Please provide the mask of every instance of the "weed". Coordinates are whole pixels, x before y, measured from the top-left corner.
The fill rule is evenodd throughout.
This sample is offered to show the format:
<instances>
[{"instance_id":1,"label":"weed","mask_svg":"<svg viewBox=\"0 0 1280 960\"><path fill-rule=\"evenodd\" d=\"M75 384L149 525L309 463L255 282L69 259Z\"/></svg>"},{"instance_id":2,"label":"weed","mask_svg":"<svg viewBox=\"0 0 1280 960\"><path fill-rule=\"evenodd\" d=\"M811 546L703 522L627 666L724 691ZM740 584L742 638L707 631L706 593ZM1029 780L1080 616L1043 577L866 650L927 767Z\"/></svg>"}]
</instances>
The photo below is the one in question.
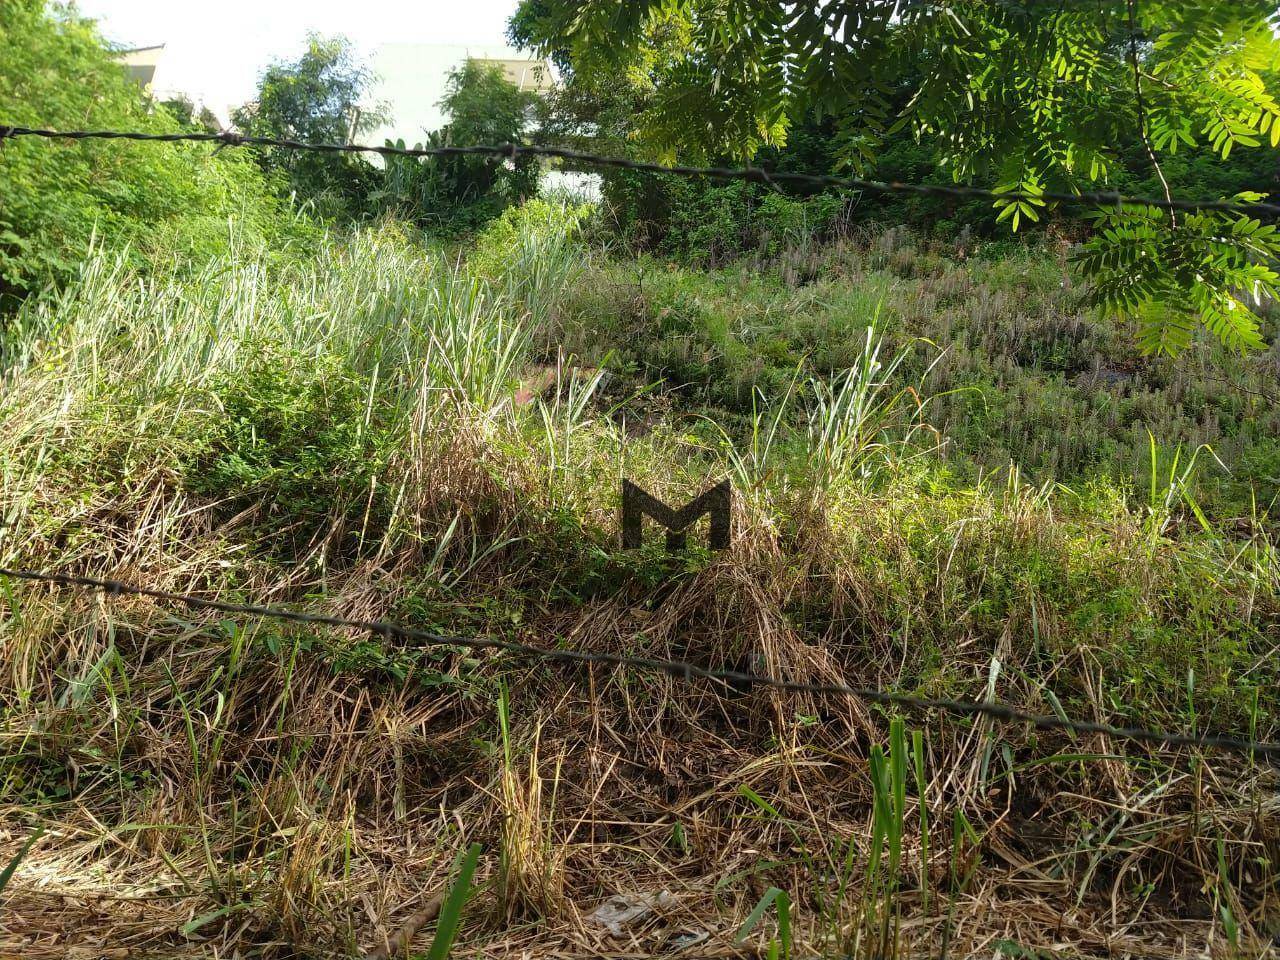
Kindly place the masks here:
<instances>
[{"instance_id":1,"label":"weed","mask_svg":"<svg viewBox=\"0 0 1280 960\"><path fill-rule=\"evenodd\" d=\"M115 576L168 588L583 650L620 650L796 679L1006 702L1022 708L1179 730L1235 730L1275 738L1280 574L1266 485L1272 412L1211 382L1209 351L1178 369L1128 356L1120 338L1084 316L1049 252L924 244L904 229L808 245L802 257L702 271L610 259L559 227L560 207L532 208L498 222L471 252L430 249L392 223L282 253L233 239L219 259L134 272L130 259L97 250L66 293L22 308L0 394L0 558L5 564ZM762 938L776 956L934 954L1063 947L1138 953L1172 930L1188 952L1259 951L1275 918L1273 772L1253 758L1168 750L924 713L905 721L856 702L441 647L422 650L390 638L223 622L141 600L6 584L0 596L0 819L45 823L58 840L24 848L29 831L0 831L0 863L9 863L3 947L34 957L117 940L160 954L354 952L421 914L420 897L441 893L436 951L455 943L465 897L468 942L491 953L608 947L590 921L592 902L632 890L657 907L625 932L646 953L698 939ZM618 488L623 476L675 503L727 475L737 487L733 540L725 552L618 548ZM1264 388L1266 369L1223 367Z\"/></svg>"}]
</instances>

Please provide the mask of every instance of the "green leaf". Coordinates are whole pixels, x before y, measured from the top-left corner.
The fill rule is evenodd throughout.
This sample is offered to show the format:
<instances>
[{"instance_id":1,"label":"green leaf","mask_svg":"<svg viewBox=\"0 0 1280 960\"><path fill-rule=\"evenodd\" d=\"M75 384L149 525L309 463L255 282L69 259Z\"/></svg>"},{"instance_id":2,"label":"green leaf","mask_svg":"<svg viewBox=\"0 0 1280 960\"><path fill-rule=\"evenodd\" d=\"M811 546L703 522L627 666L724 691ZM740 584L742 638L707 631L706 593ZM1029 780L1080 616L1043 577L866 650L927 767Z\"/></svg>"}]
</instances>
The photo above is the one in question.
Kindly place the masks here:
<instances>
[{"instance_id":1,"label":"green leaf","mask_svg":"<svg viewBox=\"0 0 1280 960\"><path fill-rule=\"evenodd\" d=\"M777 819L782 819L781 815L776 808L771 805L752 789L744 784L738 788L738 793L748 799L771 816Z\"/></svg>"},{"instance_id":2,"label":"green leaf","mask_svg":"<svg viewBox=\"0 0 1280 960\"><path fill-rule=\"evenodd\" d=\"M2 893L10 881L20 863L44 833L43 825L37 827L10 861L0 872L0 893Z\"/></svg>"},{"instance_id":3,"label":"green leaf","mask_svg":"<svg viewBox=\"0 0 1280 960\"><path fill-rule=\"evenodd\" d=\"M753 930L769 907L775 900L779 901L780 920L784 905L789 909L789 900L786 893L777 887L770 887L762 896L735 935L734 945L739 945L743 943Z\"/></svg>"},{"instance_id":4,"label":"green leaf","mask_svg":"<svg viewBox=\"0 0 1280 960\"><path fill-rule=\"evenodd\" d=\"M480 843L472 843L459 860L455 880L448 893L442 906L433 939L427 954L427 960L446 960L451 950L458 931L465 906L473 892L471 881L476 869L481 849Z\"/></svg>"},{"instance_id":5,"label":"green leaf","mask_svg":"<svg viewBox=\"0 0 1280 960\"><path fill-rule=\"evenodd\" d=\"M247 909L255 908L258 904L247 902L239 902L224 906L194 918L183 925L180 929L180 933L184 936L189 937L207 924L226 916Z\"/></svg>"}]
</instances>

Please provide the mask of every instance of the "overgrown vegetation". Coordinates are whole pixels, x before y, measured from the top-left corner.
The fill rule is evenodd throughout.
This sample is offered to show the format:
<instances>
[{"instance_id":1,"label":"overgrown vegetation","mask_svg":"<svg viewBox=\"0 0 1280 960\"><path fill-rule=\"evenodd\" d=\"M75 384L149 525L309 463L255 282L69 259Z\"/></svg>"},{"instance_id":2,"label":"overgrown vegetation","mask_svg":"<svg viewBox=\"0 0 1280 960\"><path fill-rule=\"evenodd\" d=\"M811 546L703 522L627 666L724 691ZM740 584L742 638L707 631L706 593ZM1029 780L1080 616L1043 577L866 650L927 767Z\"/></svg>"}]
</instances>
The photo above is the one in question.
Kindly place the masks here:
<instances>
[{"instance_id":1,"label":"overgrown vegetation","mask_svg":"<svg viewBox=\"0 0 1280 960\"><path fill-rule=\"evenodd\" d=\"M965 373L910 338L904 296L858 293L905 244L849 243L824 254L843 266L850 328L825 341L847 352L805 365L795 336L824 322L769 302L808 290L728 274L650 273L642 299L621 266L592 256L562 230L571 215L533 203L481 238L468 268L389 229L338 239L283 264L241 243L196 275L155 264L146 284L118 254L96 253L65 297L26 306L3 401L3 501L9 528L2 564L100 573L229 598L288 602L442 629L690 659L706 665L1020 705L1174 729L1274 730L1279 564L1264 510L1245 528L1196 523L1191 473L1161 454L1149 487L1031 485L1015 470L961 479L939 454L938 411L964 436L983 436L962 405L931 385ZM418 890L446 880L454 851L478 841L488 853L462 938L501 944L508 916L551 938L598 896L677 886L683 911L646 933L654 947L683 931L733 939L764 884L778 889L742 934L769 932L768 911L785 902L787 949L908 951L947 938L957 952L993 935L1033 946L1051 935L1038 913L1060 899L1081 903L1069 938L1088 955L1111 923L1094 892L1123 881L1144 924L1204 910L1194 942L1224 937L1216 909L1226 903L1242 950L1270 935L1272 888L1263 766L938 716L901 717L918 735L909 756L883 713L843 701L749 691L722 701L713 687L617 670L580 671L266 623L202 620L154 605L31 587L8 592L3 692L7 731L23 731L2 767L14 844L39 822L69 839L37 843L12 882L13 934L41 943L42 890L78 890L69 862L97 863L115 885L145 872L157 899L111 922L112 936L193 953L221 941L266 954L302 939L345 951L370 938L361 896L379 904L379 929L393 931ZM726 473L738 492L734 546L723 556L618 551L614 518L619 464L629 478L676 502ZM656 348L710 335L684 362L726 363L691 389L631 394L649 376L676 374L628 329L583 322L628 290ZM611 385L572 357L547 355L577 331L616 336ZM790 317L775 346L732 346L741 315ZM975 261L972 283L1011 284L1034 259ZM124 824L135 846L100 861L97 846ZM1015 892L1031 861L1056 879L1033 894ZM673 415L691 402L734 414L718 424ZM1212 896L1180 865L1199 856L1212 872ZM736 382L747 356L773 356L777 364ZM602 819L628 824L598 835L572 825ZM862 807L875 813L869 849L861 836ZM1127 797L1123 819L1108 810L1109 796ZM509 686L502 729L493 702Z\"/></svg>"},{"instance_id":2,"label":"overgrown vegetation","mask_svg":"<svg viewBox=\"0 0 1280 960\"><path fill-rule=\"evenodd\" d=\"M817 0L741 9L712 0L639 0L621 7L607 0L524 0L511 24L511 36L555 56L575 93L564 98L569 133L632 143L669 161L677 156L745 160L802 132L800 160L864 169L931 152L941 170L961 182L979 177L997 193L992 209L1015 230L1054 209L1049 193L1080 193L1101 182L1125 182L1137 144L1157 198L1173 199L1165 158L1236 153L1280 141L1280 106L1273 93L1280 57L1277 10L1268 0L1195 0L1011 5L1003 0L916 4L871 0L851 7ZM1137 321L1146 351L1177 354L1201 325L1233 350L1260 349L1255 303L1275 298L1280 235L1243 212L1201 210L1193 215L1134 205L1096 209L1097 231L1079 264L1098 305L1113 315ZM1265 186L1253 183L1235 196L1241 203L1261 199Z\"/></svg>"},{"instance_id":3,"label":"overgrown vegetation","mask_svg":"<svg viewBox=\"0 0 1280 960\"><path fill-rule=\"evenodd\" d=\"M576 288L566 306L566 346L593 363L606 360L630 390L658 380L675 389L683 405L691 405L742 437L761 394L774 399L808 376L829 378L855 364L868 330L885 339L888 349L910 348L900 376L919 385L929 421L940 433L940 455L959 480L1016 467L1036 481L1087 482L1100 475L1140 494L1151 476L1150 437L1169 450L1212 448L1202 456L1192 489L1203 506L1219 518L1271 514L1280 490L1280 464L1274 439L1280 432L1276 348L1246 359L1203 340L1179 359L1144 357L1129 330L1101 321L1088 306L1086 291L1069 279L1065 242L1022 245L922 237L900 228L863 228L826 243L806 231L786 234L778 252L703 270L650 258L598 261L591 266L593 280ZM1274 342L1275 319L1268 315L1264 332Z\"/></svg>"},{"instance_id":4,"label":"overgrown vegetation","mask_svg":"<svg viewBox=\"0 0 1280 960\"><path fill-rule=\"evenodd\" d=\"M402 190L381 209L346 207L347 186L228 157L105 143L89 178L72 145L6 144L15 211L68 209L59 272L16 254L0 366L0 566L123 579L158 588L569 650L620 652L784 678L996 703L1122 725L1280 740L1280 570L1275 513L1280 487L1280 369L1274 312L1257 310L1264 348L1244 357L1196 330L1177 359L1145 355L1132 330L1099 315L1069 261L1090 234L1054 223L1029 238L995 240L961 211L935 231L874 223L850 198L697 187L667 178L612 180L601 204L533 196L532 170L408 164L356 186ZM1270 957L1280 926L1275 763L1261 756L1173 748L819 696L201 612L151 600L0 580L0 953L40 959L81 955L296 957L597 954L905 957ZM726 476L735 488L732 546L712 554L696 529L684 551L618 548L618 486L624 477L677 505ZM243 177L245 207L184 215L120 207L153 157L226 200ZM490 74L455 79L457 133L492 140L527 108ZM30 23L30 44L92 61L110 95L126 99L88 25L0 7L0 24ZM196 124L135 98L113 122ZM421 215L446 181L461 190L446 222ZM18 118L44 121L39 98Z\"/></svg>"},{"instance_id":5,"label":"overgrown vegetation","mask_svg":"<svg viewBox=\"0 0 1280 960\"><path fill-rule=\"evenodd\" d=\"M12 312L12 301L73 277L93 237L131 246L137 263L145 262L148 252L186 250L196 260L217 252L229 216L235 216L243 236L283 238L298 226L274 199L249 157L229 151L210 159L208 148L187 146L158 149L148 144L4 142L0 166L0 315ZM104 48L94 26L68 11L47 15L43 0L7 0L0 8L0 101L7 123L71 129L123 128L166 133L180 129L180 119L166 108L150 110L134 84Z\"/></svg>"}]
</instances>

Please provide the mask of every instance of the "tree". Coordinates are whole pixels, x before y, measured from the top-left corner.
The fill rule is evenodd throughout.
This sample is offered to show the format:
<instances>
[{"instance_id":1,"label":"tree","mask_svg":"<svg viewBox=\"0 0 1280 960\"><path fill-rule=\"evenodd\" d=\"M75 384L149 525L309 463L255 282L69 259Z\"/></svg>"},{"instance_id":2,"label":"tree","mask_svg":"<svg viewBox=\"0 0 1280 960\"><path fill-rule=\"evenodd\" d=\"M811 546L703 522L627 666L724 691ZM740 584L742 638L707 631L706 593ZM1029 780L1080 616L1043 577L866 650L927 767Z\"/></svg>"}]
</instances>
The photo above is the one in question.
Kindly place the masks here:
<instances>
[{"instance_id":1,"label":"tree","mask_svg":"<svg viewBox=\"0 0 1280 960\"><path fill-rule=\"evenodd\" d=\"M190 130L216 133L220 131L222 126L213 112L206 106L198 107L186 94L180 94L158 102L158 106L168 110L183 127Z\"/></svg>"},{"instance_id":2,"label":"tree","mask_svg":"<svg viewBox=\"0 0 1280 960\"><path fill-rule=\"evenodd\" d=\"M521 141L537 96L529 91L522 91L506 79L500 67L469 60L450 73L441 106L451 119L444 131L445 142L453 147ZM452 181L455 196L463 203L473 202L482 197L495 195L508 202L521 202L536 190L537 176L536 158L524 156L509 164L497 164L481 159L459 157L446 160L446 178Z\"/></svg>"},{"instance_id":3,"label":"tree","mask_svg":"<svg viewBox=\"0 0 1280 960\"><path fill-rule=\"evenodd\" d=\"M347 38L327 38L311 33L304 53L296 61L279 61L268 67L260 77L257 100L234 111L233 121L247 135L325 143L343 143L377 126L381 119L380 111L363 102L373 76L357 59ZM323 213L348 214L359 212L374 175L373 167L353 155L267 149L258 155L267 172L283 174L290 190L303 199L315 202Z\"/></svg>"},{"instance_id":4,"label":"tree","mask_svg":"<svg viewBox=\"0 0 1280 960\"><path fill-rule=\"evenodd\" d=\"M0 306L5 307L49 284L69 279L93 242L124 246L139 266L151 251L211 251L225 242L227 217L235 215L246 233L270 233L281 219L261 174L248 157L229 150L214 156L206 145L129 143L121 141L56 141L16 139L0 141ZM42 0L5 0L0 3L0 101L4 123L58 129L130 129L156 133L178 132L181 127L168 110L155 110L104 43L93 22L78 15L73 8L47 4Z\"/></svg>"},{"instance_id":5,"label":"tree","mask_svg":"<svg viewBox=\"0 0 1280 960\"><path fill-rule=\"evenodd\" d=\"M469 230L501 214L508 206L520 203L536 193L539 169L535 157L521 156L512 161L463 156L415 158L388 157L386 184L378 196L381 205L428 227L453 232ZM449 73L445 95L439 103L451 120L440 130L428 134L430 146L464 146L518 142L522 139L537 99L535 93L520 90L506 79L500 67L469 60Z\"/></svg>"},{"instance_id":6,"label":"tree","mask_svg":"<svg viewBox=\"0 0 1280 960\"><path fill-rule=\"evenodd\" d=\"M1010 197L994 201L998 216L1016 229L1052 207L1045 192L1082 192L1117 179L1122 169L1119 145L1137 140L1162 195L1172 196L1180 186L1163 163L1171 156L1210 149L1225 158L1235 150L1280 144L1280 107L1265 81L1280 64L1276 6L1272 0L820 0L731 2L715 0L524 0L512 27L595 83L641 76L649 83L634 138L661 159L751 158L762 148L783 144L803 118L833 117L842 161L857 172L871 167L898 130L935 145L943 168L957 181L987 183ZM1279 239L1274 226L1236 213L1173 214L1150 207L1096 211L1096 231L1079 261L1103 309L1138 319L1147 351L1176 353L1201 323L1231 348L1246 350L1262 346L1257 317L1247 299L1276 298Z\"/></svg>"}]
</instances>

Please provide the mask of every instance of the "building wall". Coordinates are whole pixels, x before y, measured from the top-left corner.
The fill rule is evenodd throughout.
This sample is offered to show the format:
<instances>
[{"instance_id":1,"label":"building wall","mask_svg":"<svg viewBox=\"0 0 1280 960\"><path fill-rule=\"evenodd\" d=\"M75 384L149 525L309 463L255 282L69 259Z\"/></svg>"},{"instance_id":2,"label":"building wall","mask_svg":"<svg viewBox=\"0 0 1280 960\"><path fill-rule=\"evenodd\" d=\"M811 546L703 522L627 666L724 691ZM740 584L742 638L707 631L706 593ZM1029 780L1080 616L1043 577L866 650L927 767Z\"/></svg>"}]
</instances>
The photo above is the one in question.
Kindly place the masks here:
<instances>
[{"instance_id":1,"label":"building wall","mask_svg":"<svg viewBox=\"0 0 1280 960\"><path fill-rule=\"evenodd\" d=\"M148 94L153 94L155 89L155 81L164 50L164 45L124 50L116 58L126 69L132 79Z\"/></svg>"},{"instance_id":2,"label":"building wall","mask_svg":"<svg viewBox=\"0 0 1280 960\"><path fill-rule=\"evenodd\" d=\"M527 59L490 59L477 56L470 58L482 64L500 67L506 79L520 90L528 90L539 93L549 90L554 82L548 65L545 60Z\"/></svg>"}]
</instances>

